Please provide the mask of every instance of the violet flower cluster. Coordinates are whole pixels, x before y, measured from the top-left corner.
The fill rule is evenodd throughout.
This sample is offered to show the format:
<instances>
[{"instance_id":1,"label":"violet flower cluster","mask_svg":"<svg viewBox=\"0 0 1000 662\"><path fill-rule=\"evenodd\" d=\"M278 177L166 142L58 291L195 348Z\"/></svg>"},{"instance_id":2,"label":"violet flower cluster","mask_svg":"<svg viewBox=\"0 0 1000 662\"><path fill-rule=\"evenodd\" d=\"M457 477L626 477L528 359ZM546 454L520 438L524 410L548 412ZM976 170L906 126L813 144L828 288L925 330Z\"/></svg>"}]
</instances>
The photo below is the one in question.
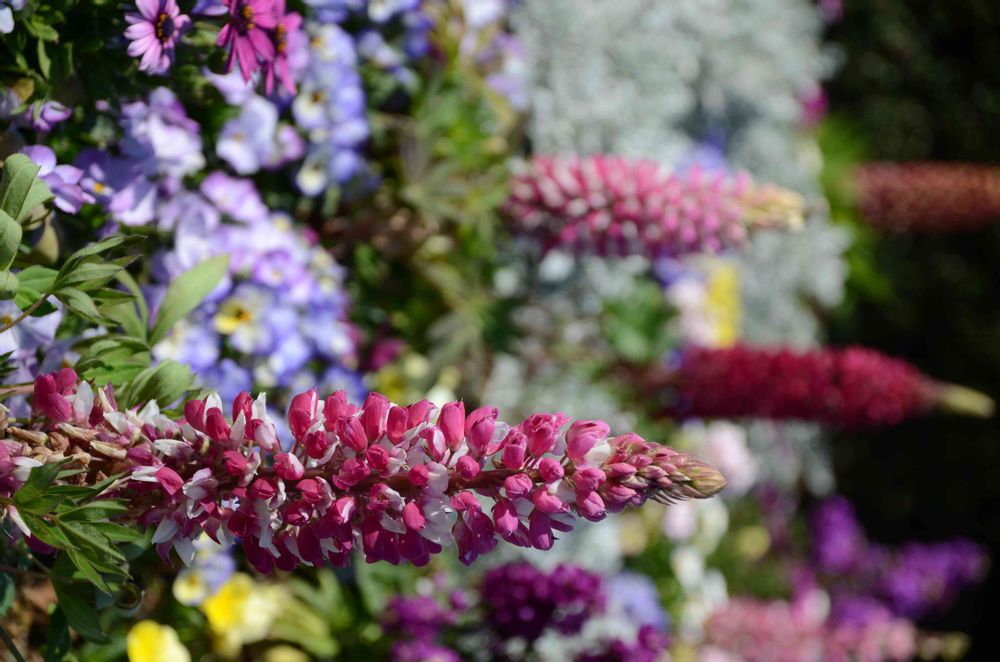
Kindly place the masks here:
<instances>
[{"instance_id":1,"label":"violet flower cluster","mask_svg":"<svg viewBox=\"0 0 1000 662\"><path fill-rule=\"evenodd\" d=\"M110 388L95 389L68 368L37 379L33 395L37 424L30 430L7 428L4 434L5 455L0 471L8 495L24 477L24 465L69 457L75 460L66 466L86 469L76 480L124 473L116 492L130 507L124 520L155 529L152 541L165 559L173 548L186 564L193 560L196 539L203 533L224 544L238 538L248 561L261 572L323 564L344 565L355 548L370 562L425 564L446 545L456 544L460 561L467 564L496 547L500 539L525 548L551 549L558 531L570 531L577 516L593 521L650 499L658 501L710 497L722 489L726 481L714 468L667 447L649 442L632 433L613 437L603 421L570 420L559 414L535 414L513 427L497 420L497 409L483 406L467 414L462 402L452 402L438 410L426 400L402 408L373 392L360 408L349 403L343 390L320 399L315 389L293 397L286 421L295 443L283 452L276 423L268 414L265 395L237 394L228 418L218 395L186 402L180 421L164 416L154 402L138 410L119 411Z\"/></svg>"},{"instance_id":2,"label":"violet flower cluster","mask_svg":"<svg viewBox=\"0 0 1000 662\"><path fill-rule=\"evenodd\" d=\"M654 258L698 252L714 252L742 246L750 230L764 227L791 228L802 224L803 201L797 194L774 187L754 185L747 175L732 176L722 172L708 172L696 167L677 174L651 161L610 156L570 157L537 156L512 182L512 194L505 207L516 232L539 236L546 248L559 247L604 255L643 254Z\"/></svg>"},{"instance_id":3,"label":"violet flower cluster","mask_svg":"<svg viewBox=\"0 0 1000 662\"><path fill-rule=\"evenodd\" d=\"M205 164L199 124L190 119L173 93L158 87L147 99L124 104L120 117L124 135L113 151L87 150L76 160L83 172L80 182L84 192L102 205L115 222L130 225L151 225L170 234L172 245L152 256L153 283L146 292L155 303L172 280L211 256L230 254L229 276L153 350L157 359L171 358L191 366L204 385L220 389L227 399L255 384L268 388L290 389L318 383L326 389L347 388L353 398L363 397L364 389L354 368L356 333L348 319L349 301L343 288L344 270L319 244L314 234L294 227L290 216L267 209L254 182L215 171L204 177L196 189L186 187L183 179L199 173ZM295 142L282 139L273 104L253 95L235 122L254 126L231 132L245 136L270 126L272 148L293 149ZM216 148L237 165L246 163L254 153L263 160L268 147L259 141L243 139L262 151L256 153L235 137L227 137L228 124ZM275 156L279 164L296 155L288 152ZM262 104L271 124L261 120L258 103Z\"/></svg>"},{"instance_id":4,"label":"violet flower cluster","mask_svg":"<svg viewBox=\"0 0 1000 662\"><path fill-rule=\"evenodd\" d=\"M811 521L814 563L817 572L830 579L833 586L850 586L849 591L834 592L835 603L844 603L843 612L851 612L847 605L854 604L860 598L876 604L898 616L913 619L941 613L951 606L960 593L980 583L986 575L988 560L985 550L978 544L963 538L933 543L909 542L895 549L869 541L849 501L839 496L824 501L815 509Z\"/></svg>"},{"instance_id":5,"label":"violet flower cluster","mask_svg":"<svg viewBox=\"0 0 1000 662\"><path fill-rule=\"evenodd\" d=\"M386 633L399 638L392 648L392 661L399 662L434 659L462 660L458 651L444 646L441 641L456 640L453 634L475 632L469 639L478 647L487 646L493 659L511 659L511 650L531 650L542 637L554 636L568 642L579 636L593 620L605 615L614 581L575 565L561 564L547 571L524 561L507 563L488 570L479 582L474 594L458 590L445 599L428 595L393 597L381 621ZM640 620L635 638L603 639L586 643L581 640L573 641L576 653L564 653L579 662L629 660L652 662L661 657L669 644L665 628ZM663 612L658 602L650 606L656 611Z\"/></svg>"}]
</instances>

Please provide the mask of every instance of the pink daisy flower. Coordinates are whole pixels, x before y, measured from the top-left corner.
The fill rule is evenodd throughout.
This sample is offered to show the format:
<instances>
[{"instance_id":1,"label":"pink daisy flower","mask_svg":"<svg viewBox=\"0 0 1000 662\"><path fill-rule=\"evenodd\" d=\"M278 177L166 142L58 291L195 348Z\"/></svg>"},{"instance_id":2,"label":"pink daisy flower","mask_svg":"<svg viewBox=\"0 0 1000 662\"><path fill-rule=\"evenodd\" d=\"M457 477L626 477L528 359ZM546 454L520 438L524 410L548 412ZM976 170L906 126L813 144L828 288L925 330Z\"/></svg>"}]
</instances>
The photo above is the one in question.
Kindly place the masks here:
<instances>
[{"instance_id":1,"label":"pink daisy flower","mask_svg":"<svg viewBox=\"0 0 1000 662\"><path fill-rule=\"evenodd\" d=\"M280 19L273 33L273 40L275 51L275 57L267 64L265 82L265 90L268 95L273 91L276 77L282 85L291 94L295 94L295 83L289 61L289 37L299 30L302 24L302 18L300 14L294 12L286 14L286 0L274 0L274 15Z\"/></svg>"},{"instance_id":2,"label":"pink daisy flower","mask_svg":"<svg viewBox=\"0 0 1000 662\"><path fill-rule=\"evenodd\" d=\"M124 34L131 42L128 48L128 54L133 57L141 56L140 70L153 74L164 74L169 70L174 58L174 48L181 35L190 25L191 21L189 17L181 14L176 0L136 0L136 6L139 12L126 14L125 18L129 25Z\"/></svg>"},{"instance_id":3,"label":"pink daisy flower","mask_svg":"<svg viewBox=\"0 0 1000 662\"><path fill-rule=\"evenodd\" d=\"M269 63L275 58L275 47L268 32L278 26L278 17L274 14L273 0L224 0L229 10L229 21L220 32L217 42L217 46L229 46L230 50L226 68L227 73L232 70L234 60L238 60L241 73L245 81L249 81L252 74L258 70L261 62Z\"/></svg>"}]
</instances>

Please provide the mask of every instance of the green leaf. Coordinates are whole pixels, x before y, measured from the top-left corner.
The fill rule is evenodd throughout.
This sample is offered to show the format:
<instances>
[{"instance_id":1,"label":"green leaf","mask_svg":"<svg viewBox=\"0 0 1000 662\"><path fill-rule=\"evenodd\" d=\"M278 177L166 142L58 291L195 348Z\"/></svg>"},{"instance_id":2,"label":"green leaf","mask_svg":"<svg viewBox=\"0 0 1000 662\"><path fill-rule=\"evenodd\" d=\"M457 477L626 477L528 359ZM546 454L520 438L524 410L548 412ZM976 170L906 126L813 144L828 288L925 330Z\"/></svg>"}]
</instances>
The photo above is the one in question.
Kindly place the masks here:
<instances>
[{"instance_id":1,"label":"green leaf","mask_svg":"<svg viewBox=\"0 0 1000 662\"><path fill-rule=\"evenodd\" d=\"M63 612L67 622L79 635L90 641L97 643L105 643L109 641L103 630L97 615L93 590L90 586L83 584L61 582L55 581L54 585L59 607Z\"/></svg>"},{"instance_id":2,"label":"green leaf","mask_svg":"<svg viewBox=\"0 0 1000 662\"><path fill-rule=\"evenodd\" d=\"M92 298L84 292L78 289L70 287L66 287L56 292L55 296L61 301L73 312L81 317L96 323L101 323L101 315Z\"/></svg>"},{"instance_id":3,"label":"green leaf","mask_svg":"<svg viewBox=\"0 0 1000 662\"><path fill-rule=\"evenodd\" d=\"M75 285L81 289L92 289L98 287L112 278L125 267L118 260L108 262L102 261L86 261L81 263L74 269L64 274L60 273L55 284L56 289L66 285Z\"/></svg>"},{"instance_id":4,"label":"green leaf","mask_svg":"<svg viewBox=\"0 0 1000 662\"><path fill-rule=\"evenodd\" d=\"M0 208L18 223L22 223L36 206L45 202L53 197L51 191L45 183L36 177L40 167L28 157L22 154L14 154L7 157L4 163L3 175L0 179Z\"/></svg>"},{"instance_id":5,"label":"green leaf","mask_svg":"<svg viewBox=\"0 0 1000 662\"><path fill-rule=\"evenodd\" d=\"M2 271L0 274L0 300L10 300L16 297L20 288L19 280L16 274L9 271Z\"/></svg>"},{"instance_id":6,"label":"green leaf","mask_svg":"<svg viewBox=\"0 0 1000 662\"><path fill-rule=\"evenodd\" d=\"M4 616L13 604L15 592L15 584L12 576L6 573L0 573L0 619Z\"/></svg>"},{"instance_id":7,"label":"green leaf","mask_svg":"<svg viewBox=\"0 0 1000 662\"><path fill-rule=\"evenodd\" d=\"M18 252L23 232L21 225L14 220L6 211L0 209L0 270L5 270L9 268Z\"/></svg>"},{"instance_id":8,"label":"green leaf","mask_svg":"<svg viewBox=\"0 0 1000 662\"><path fill-rule=\"evenodd\" d=\"M216 286L226 274L230 259L228 255L220 255L204 261L176 278L167 291L162 302L155 322L149 335L149 342L152 347L166 336L172 326L197 307L201 302Z\"/></svg>"},{"instance_id":9,"label":"green leaf","mask_svg":"<svg viewBox=\"0 0 1000 662\"><path fill-rule=\"evenodd\" d=\"M58 513L58 519L63 522L71 521L80 522L88 522L92 523L101 520L108 519L116 515L127 511L128 509L122 502L103 499L89 502Z\"/></svg>"},{"instance_id":10,"label":"green leaf","mask_svg":"<svg viewBox=\"0 0 1000 662\"><path fill-rule=\"evenodd\" d=\"M124 390L121 397L128 407L139 405L154 400L162 406L167 406L179 399L190 387L194 380L194 376L189 367L172 360L166 360L156 365L143 370Z\"/></svg>"},{"instance_id":11,"label":"green leaf","mask_svg":"<svg viewBox=\"0 0 1000 662\"><path fill-rule=\"evenodd\" d=\"M68 620L62 607L57 607L49 617L48 635L45 650L45 662L62 662L69 651L72 643Z\"/></svg>"},{"instance_id":12,"label":"green leaf","mask_svg":"<svg viewBox=\"0 0 1000 662\"><path fill-rule=\"evenodd\" d=\"M64 460L60 462L55 462L36 467L31 470L26 481L13 495L13 502L15 506L28 512L32 512L31 503L43 494L48 489L58 476L61 468L68 460Z\"/></svg>"},{"instance_id":13,"label":"green leaf","mask_svg":"<svg viewBox=\"0 0 1000 662\"><path fill-rule=\"evenodd\" d=\"M99 522L92 525L112 542L125 543L146 543L146 535L142 532L120 525L108 522Z\"/></svg>"},{"instance_id":14,"label":"green leaf","mask_svg":"<svg viewBox=\"0 0 1000 662\"><path fill-rule=\"evenodd\" d=\"M19 272L19 278L23 286L29 287L40 292L48 292L53 289L58 273L56 270L38 265L33 265L24 269Z\"/></svg>"},{"instance_id":15,"label":"green leaf","mask_svg":"<svg viewBox=\"0 0 1000 662\"><path fill-rule=\"evenodd\" d=\"M68 257L59 272L60 277L71 272L82 262L89 257L102 254L120 246L127 246L142 241L142 237L117 234L107 238L99 242L85 246Z\"/></svg>"}]
</instances>

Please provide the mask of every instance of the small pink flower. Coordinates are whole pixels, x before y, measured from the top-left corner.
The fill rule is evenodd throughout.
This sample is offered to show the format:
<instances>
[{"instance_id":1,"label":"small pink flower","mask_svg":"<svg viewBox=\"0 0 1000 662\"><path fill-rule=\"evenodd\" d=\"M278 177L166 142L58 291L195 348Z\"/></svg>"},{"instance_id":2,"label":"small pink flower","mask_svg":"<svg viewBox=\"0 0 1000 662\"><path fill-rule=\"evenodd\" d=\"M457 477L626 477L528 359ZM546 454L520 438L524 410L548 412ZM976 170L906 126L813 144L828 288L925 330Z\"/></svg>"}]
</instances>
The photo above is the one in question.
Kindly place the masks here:
<instances>
[{"instance_id":1,"label":"small pink flower","mask_svg":"<svg viewBox=\"0 0 1000 662\"><path fill-rule=\"evenodd\" d=\"M274 0L274 13L279 19L273 34L275 56L267 63L265 79L265 90L267 94L271 94L276 80L280 80L282 86L290 94L295 94L296 88L289 61L289 40L300 30L302 23L302 17L297 13L286 13L286 0Z\"/></svg>"},{"instance_id":2,"label":"small pink flower","mask_svg":"<svg viewBox=\"0 0 1000 662\"><path fill-rule=\"evenodd\" d=\"M165 74L173 63L175 46L183 33L191 24L190 18L180 13L176 0L136 0L136 6L139 12L126 14L125 18L129 25L124 34L129 41L128 54L133 57L141 57L139 69L148 73L159 75Z\"/></svg>"}]
</instances>

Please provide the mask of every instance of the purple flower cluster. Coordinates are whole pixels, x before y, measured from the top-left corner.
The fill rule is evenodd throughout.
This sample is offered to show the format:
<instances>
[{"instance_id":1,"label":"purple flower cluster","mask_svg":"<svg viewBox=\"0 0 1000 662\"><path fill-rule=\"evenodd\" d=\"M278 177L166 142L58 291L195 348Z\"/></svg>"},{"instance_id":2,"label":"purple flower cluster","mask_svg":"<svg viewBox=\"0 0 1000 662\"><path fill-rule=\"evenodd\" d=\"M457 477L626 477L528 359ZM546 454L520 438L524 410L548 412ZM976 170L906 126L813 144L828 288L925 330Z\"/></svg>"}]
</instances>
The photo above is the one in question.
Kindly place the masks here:
<instances>
[{"instance_id":1,"label":"purple flower cluster","mask_svg":"<svg viewBox=\"0 0 1000 662\"><path fill-rule=\"evenodd\" d=\"M363 161L359 153L370 132L365 115L365 98L357 65L357 55L353 39L334 22L311 22L306 25L309 36L309 61L303 72L298 94L292 104L292 112L297 126L307 136L308 148L305 160L296 177L297 186L305 195L314 196L322 193L329 184L347 181L362 169Z\"/></svg>"},{"instance_id":2,"label":"purple flower cluster","mask_svg":"<svg viewBox=\"0 0 1000 662\"><path fill-rule=\"evenodd\" d=\"M669 638L659 629L651 625L645 624L640 627L635 640L631 642L618 638L602 643L601 647L596 650L584 653L576 658L576 662L619 662L623 661L636 662L655 662L662 659L663 654L669 645Z\"/></svg>"},{"instance_id":3,"label":"purple flower cluster","mask_svg":"<svg viewBox=\"0 0 1000 662\"><path fill-rule=\"evenodd\" d=\"M518 637L533 642L550 629L565 635L577 634L590 618L604 610L606 600L600 576L576 566L561 564L549 573L525 562L501 565L486 573L480 588L487 626L502 640Z\"/></svg>"},{"instance_id":4,"label":"purple flower cluster","mask_svg":"<svg viewBox=\"0 0 1000 662\"><path fill-rule=\"evenodd\" d=\"M813 513L812 520L814 565L817 571L830 578L835 585L850 585L850 592L834 592L837 603L845 602L851 606L846 613L857 610L860 598L889 610L896 615L916 620L944 610L954 602L960 592L979 583L985 575L988 561L984 549L972 541L960 539L934 543L911 542L894 549L869 541L850 504L845 498L837 496L823 502Z\"/></svg>"}]
</instances>

